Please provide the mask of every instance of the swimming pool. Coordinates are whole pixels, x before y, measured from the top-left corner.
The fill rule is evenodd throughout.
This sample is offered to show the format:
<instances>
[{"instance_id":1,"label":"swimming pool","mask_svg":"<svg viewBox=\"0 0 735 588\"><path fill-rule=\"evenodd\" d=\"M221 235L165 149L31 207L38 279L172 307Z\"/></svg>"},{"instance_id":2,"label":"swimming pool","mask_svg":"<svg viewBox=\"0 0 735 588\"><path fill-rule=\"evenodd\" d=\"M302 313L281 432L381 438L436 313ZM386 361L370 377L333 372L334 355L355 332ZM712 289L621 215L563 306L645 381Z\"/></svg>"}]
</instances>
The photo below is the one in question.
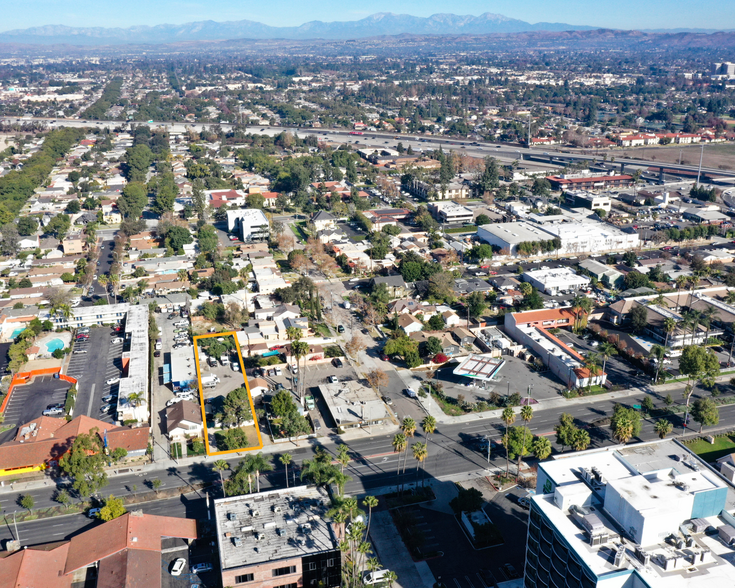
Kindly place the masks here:
<instances>
[{"instance_id":1,"label":"swimming pool","mask_svg":"<svg viewBox=\"0 0 735 588\"><path fill-rule=\"evenodd\" d=\"M53 353L56 349L63 349L65 346L64 342L60 339L56 338L46 343L46 347L49 353Z\"/></svg>"},{"instance_id":2,"label":"swimming pool","mask_svg":"<svg viewBox=\"0 0 735 588\"><path fill-rule=\"evenodd\" d=\"M11 339L15 339L24 329L22 326L21 328L17 328L12 332Z\"/></svg>"}]
</instances>

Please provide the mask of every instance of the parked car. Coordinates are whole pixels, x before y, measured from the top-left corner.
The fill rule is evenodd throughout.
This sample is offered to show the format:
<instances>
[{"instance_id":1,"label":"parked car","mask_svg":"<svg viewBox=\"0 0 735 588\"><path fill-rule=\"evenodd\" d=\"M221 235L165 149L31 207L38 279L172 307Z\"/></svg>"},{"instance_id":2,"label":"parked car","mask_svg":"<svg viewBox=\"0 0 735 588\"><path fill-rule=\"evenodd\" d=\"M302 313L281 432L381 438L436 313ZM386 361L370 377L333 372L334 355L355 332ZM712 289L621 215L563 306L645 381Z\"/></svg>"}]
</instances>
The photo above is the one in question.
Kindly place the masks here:
<instances>
[{"instance_id":1,"label":"parked car","mask_svg":"<svg viewBox=\"0 0 735 588\"><path fill-rule=\"evenodd\" d=\"M117 399L117 394L110 394L101 398L101 401L105 403L111 403L112 401Z\"/></svg>"},{"instance_id":2,"label":"parked car","mask_svg":"<svg viewBox=\"0 0 735 588\"><path fill-rule=\"evenodd\" d=\"M337 328L338 333L344 333L345 331L345 330L344 326L340 324Z\"/></svg>"},{"instance_id":3,"label":"parked car","mask_svg":"<svg viewBox=\"0 0 735 588\"><path fill-rule=\"evenodd\" d=\"M386 396L382 396L381 398L385 404L390 405L394 404L393 403L392 399Z\"/></svg>"},{"instance_id":4,"label":"parked car","mask_svg":"<svg viewBox=\"0 0 735 588\"><path fill-rule=\"evenodd\" d=\"M388 355L384 353L381 353L380 355L380 359L384 361L389 361L390 359Z\"/></svg>"},{"instance_id":5,"label":"parked car","mask_svg":"<svg viewBox=\"0 0 735 588\"><path fill-rule=\"evenodd\" d=\"M42 412L43 417L44 416L59 416L63 414L64 412L63 408L55 407L53 408L48 408Z\"/></svg>"},{"instance_id":6,"label":"parked car","mask_svg":"<svg viewBox=\"0 0 735 588\"><path fill-rule=\"evenodd\" d=\"M337 357L332 360L332 365L333 363L334 367L340 368L343 367L343 363L341 359Z\"/></svg>"},{"instance_id":7,"label":"parked car","mask_svg":"<svg viewBox=\"0 0 735 588\"><path fill-rule=\"evenodd\" d=\"M101 508L92 508L87 512L87 516L91 518L97 518L101 510Z\"/></svg>"},{"instance_id":8,"label":"parked car","mask_svg":"<svg viewBox=\"0 0 735 588\"><path fill-rule=\"evenodd\" d=\"M119 377L114 377L107 380L106 379L106 384L109 385L113 385L119 383L120 379Z\"/></svg>"},{"instance_id":9,"label":"parked car","mask_svg":"<svg viewBox=\"0 0 735 588\"><path fill-rule=\"evenodd\" d=\"M178 558L172 564L170 572L172 576L177 576L181 575L181 574L184 569L186 565L186 560L183 558Z\"/></svg>"},{"instance_id":10,"label":"parked car","mask_svg":"<svg viewBox=\"0 0 735 588\"><path fill-rule=\"evenodd\" d=\"M213 569L212 564L208 563L199 563L191 566L191 573L201 573L210 571Z\"/></svg>"},{"instance_id":11,"label":"parked car","mask_svg":"<svg viewBox=\"0 0 735 588\"><path fill-rule=\"evenodd\" d=\"M100 413L103 414L110 412L114 409L113 405L111 404L105 404L100 407Z\"/></svg>"},{"instance_id":12,"label":"parked car","mask_svg":"<svg viewBox=\"0 0 735 588\"><path fill-rule=\"evenodd\" d=\"M417 398L418 395L417 394L412 388L408 387L409 388L404 389L404 393L411 398Z\"/></svg>"},{"instance_id":13,"label":"parked car","mask_svg":"<svg viewBox=\"0 0 735 588\"><path fill-rule=\"evenodd\" d=\"M338 380L337 376L333 375L331 375L328 377L328 381L331 383L338 383L339 380Z\"/></svg>"},{"instance_id":14,"label":"parked car","mask_svg":"<svg viewBox=\"0 0 735 588\"><path fill-rule=\"evenodd\" d=\"M166 407L168 407L172 406L177 403L182 401L185 399L182 397L176 397L166 402Z\"/></svg>"},{"instance_id":15,"label":"parked car","mask_svg":"<svg viewBox=\"0 0 735 588\"><path fill-rule=\"evenodd\" d=\"M275 376L280 376L282 375L282 371L280 367L278 367L274 369Z\"/></svg>"},{"instance_id":16,"label":"parked car","mask_svg":"<svg viewBox=\"0 0 735 588\"><path fill-rule=\"evenodd\" d=\"M290 370L293 374L297 374L298 372L298 367L296 364L292 364L288 366Z\"/></svg>"},{"instance_id":17,"label":"parked car","mask_svg":"<svg viewBox=\"0 0 735 588\"><path fill-rule=\"evenodd\" d=\"M231 365L231 369L236 372L238 372L240 371L240 367L238 363L234 362L232 362Z\"/></svg>"},{"instance_id":18,"label":"parked car","mask_svg":"<svg viewBox=\"0 0 735 588\"><path fill-rule=\"evenodd\" d=\"M115 344L123 343L123 338L117 337L111 340L112 343Z\"/></svg>"},{"instance_id":19,"label":"parked car","mask_svg":"<svg viewBox=\"0 0 735 588\"><path fill-rule=\"evenodd\" d=\"M88 352L88 350L84 349L75 349L73 352L73 354L83 354Z\"/></svg>"}]
</instances>

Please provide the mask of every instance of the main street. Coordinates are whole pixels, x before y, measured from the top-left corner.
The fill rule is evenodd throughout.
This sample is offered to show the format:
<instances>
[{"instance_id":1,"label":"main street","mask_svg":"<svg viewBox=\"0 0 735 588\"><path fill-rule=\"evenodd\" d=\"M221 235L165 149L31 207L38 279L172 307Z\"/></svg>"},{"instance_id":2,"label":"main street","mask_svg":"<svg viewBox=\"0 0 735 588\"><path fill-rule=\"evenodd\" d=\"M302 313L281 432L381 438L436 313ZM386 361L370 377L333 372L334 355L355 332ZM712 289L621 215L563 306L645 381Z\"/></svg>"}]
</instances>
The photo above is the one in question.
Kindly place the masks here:
<instances>
[{"instance_id":1,"label":"main street","mask_svg":"<svg viewBox=\"0 0 735 588\"><path fill-rule=\"evenodd\" d=\"M439 425L429 444L429 457L423 466L427 476L445 479L462 474L506 467L502 450L493 456L488 466L487 455L476 448L477 439L487 436L499 443L505 427L498 418L483 418L479 414L476 420L457 424ZM360 494L396 484L396 477L399 461L403 462L403 457L393 452L391 435L377 435L347 442L354 460L345 471L354 479L346 486L347 493ZM172 462L145 466L144 471L111 476L108 485L99 493L103 495L127 496L150 488L152 479L160 479L162 489L186 486L193 483L216 481L219 476L210 469L215 458L208 458L199 462L178 466ZM553 429L563 411L571 414L580 427L611 416L614 402L610 400L596 402L592 398L584 404L570 403L561 407L537 411L529 426L534 434L549 436L555 448ZM320 445L334 455L340 440L331 435L319 444L312 440L306 445L286 445L268 448L267 452L274 457L275 470L264 475L261 481L261 488L285 487L285 471L276 457L285 452L292 453L294 466L289 468L290 476L295 476L304 460L312 458L314 446ZM57 490L56 483L49 478L46 486L23 491L7 483L0 490L0 508L4 514L21 509L16 503L21 495L29 494L34 498L36 509L58 505L52 500ZM608 426L588 428L593 447L612 444ZM720 427L735 422L735 404L720 407ZM644 419L639 440L651 440L656 438L653 419ZM641 403L646 394L641 393L623 398L621 402L629 406ZM670 418L676 427L674 434L681 434L681 415ZM241 454L227 459L232 469L245 454ZM409 451L407 469L413 472L416 464ZM419 426L414 439L421 440L423 436ZM672 392L674 399L681 398L681 392Z\"/></svg>"}]
</instances>

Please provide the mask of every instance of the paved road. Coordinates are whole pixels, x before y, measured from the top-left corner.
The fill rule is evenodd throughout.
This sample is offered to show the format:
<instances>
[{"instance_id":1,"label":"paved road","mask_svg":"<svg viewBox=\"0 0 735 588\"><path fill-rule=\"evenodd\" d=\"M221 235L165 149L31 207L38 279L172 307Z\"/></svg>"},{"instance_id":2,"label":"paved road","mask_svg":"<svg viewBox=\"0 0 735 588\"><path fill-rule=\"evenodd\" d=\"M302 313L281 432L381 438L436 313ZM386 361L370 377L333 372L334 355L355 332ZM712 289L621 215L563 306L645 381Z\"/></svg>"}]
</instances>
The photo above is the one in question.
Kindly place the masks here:
<instances>
[{"instance_id":1,"label":"paved road","mask_svg":"<svg viewBox=\"0 0 735 588\"><path fill-rule=\"evenodd\" d=\"M469 155L477 157L493 156L503 160L525 159L527 163L534 164L527 158L532 157L548 160L548 166L562 158L591 161L602 159L599 155L578 153L567 150L554 150L547 147L538 149L510 145L471 141L452 137L413 135L369 131L359 135L353 135L349 130L307 129L291 127L265 127L251 126L245 130L250 133L274 135L287 131L301 135L314 134L336 143L352 143L361 146L394 148L399 141L407 148L410 144L414 149L457 149ZM52 128L65 126L74 127L118 128L127 126L127 121L104 121L98 125L96 121L87 121L76 119L52 119L43 117L23 119L7 116L0 119L7 123L24 122L45 122ZM133 124L138 125L147 125L152 128L164 128L171 132L185 132L190 129L199 130L212 125L203 123L199 124L163 122L156 121L149 123L140 121ZM625 159L618 156L614 166L624 163L626 167L643 168L662 166L661 162L641 158ZM666 162L665 167L670 170L694 172L698 171L698 165L680 165ZM728 177L735 176L734 171L703 167L702 171ZM218 125L225 130L230 130L233 125L229 124Z\"/></svg>"},{"instance_id":2,"label":"paved road","mask_svg":"<svg viewBox=\"0 0 735 588\"><path fill-rule=\"evenodd\" d=\"M17 533L23 546L41 544L68 539L101 523L82 514L64 516L17 523ZM202 519L207 517L206 499L196 492L179 497L159 500L142 504L134 507L148 514ZM22 508L14 506L3 510L3 517L0 521L0 541L16 538L15 526L13 522L13 511L21 512Z\"/></svg>"},{"instance_id":3,"label":"paved road","mask_svg":"<svg viewBox=\"0 0 735 588\"><path fill-rule=\"evenodd\" d=\"M475 421L451 425L441 425L430 440L429 457L425 464L426 474L436 477L445 477L470 472L478 472L488 467L486 456L473 449L475 440L487 435L499 442L505 427L499 419L479 418ZM392 452L392 435L379 435L347 443L355 459L346 472L354 479L347 486L348 493L358 493L395 484L398 460L404 458ZM162 482L162 488L183 486L188 483L217 480L211 470L211 463L215 460L211 458L191 465L177 467L153 469L143 474L126 474L112 477L108 486L103 490L104 494L125 495L134 491L133 484L140 490L147 481L158 477ZM529 426L536 435L548 435L554 443L553 428L562 412L569 412L580 425L598 420L612 413L613 401L604 401L596 403L579 405L571 404L564 407L538 411ZM55 505L51 499L56 489L54 483L49 480L49 486L27 492L34 497L36 506L40 508ZM5 512L12 512L19 497L18 490L6 486L0 489L0 507ZM285 486L284 471L280 466L262 478L262 488ZM311 447L296 447L287 444L282 450L291 453L298 468L304 459L309 459L313 454ZM608 427L600 429L591 428L592 447L611 443ZM735 422L735 404L720 408L720 426ZM649 440L657 438L653 430L654 421L645 420L639 440ZM325 448L334 454L340 440L334 436L322 440ZM642 394L625 398L626 405L639 404L646 395ZM504 455L497 455L492 467L505 467ZM671 420L677 427L675 433L681 433L681 416L675 416ZM228 460L233 468L242 456L237 456ZM409 453L409 469L415 465ZM420 427L414 439L421 440ZM674 393L674 399L680 398L680 393Z\"/></svg>"}]
</instances>

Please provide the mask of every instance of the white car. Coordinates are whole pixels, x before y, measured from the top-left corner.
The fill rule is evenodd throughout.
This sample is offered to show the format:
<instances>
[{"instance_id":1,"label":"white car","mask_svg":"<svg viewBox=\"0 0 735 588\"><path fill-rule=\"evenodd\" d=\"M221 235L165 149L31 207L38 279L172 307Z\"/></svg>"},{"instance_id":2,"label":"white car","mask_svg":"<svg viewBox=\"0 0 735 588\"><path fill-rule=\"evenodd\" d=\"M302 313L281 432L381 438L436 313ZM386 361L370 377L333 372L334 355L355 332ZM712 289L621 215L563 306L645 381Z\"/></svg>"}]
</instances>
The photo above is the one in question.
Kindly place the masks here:
<instances>
[{"instance_id":1,"label":"white car","mask_svg":"<svg viewBox=\"0 0 735 588\"><path fill-rule=\"evenodd\" d=\"M290 369L293 374L297 374L298 372L298 366L295 364L293 364L289 366Z\"/></svg>"},{"instance_id":2,"label":"white car","mask_svg":"<svg viewBox=\"0 0 735 588\"><path fill-rule=\"evenodd\" d=\"M75 354L83 354L88 352L88 350L84 349L77 349L72 352Z\"/></svg>"},{"instance_id":3,"label":"white car","mask_svg":"<svg viewBox=\"0 0 735 588\"><path fill-rule=\"evenodd\" d=\"M166 407L168 407L172 406L177 403L184 400L184 398L182 397L176 397L170 400L166 403Z\"/></svg>"},{"instance_id":4,"label":"white car","mask_svg":"<svg viewBox=\"0 0 735 588\"><path fill-rule=\"evenodd\" d=\"M112 339L112 343L114 344L123 343L124 340L122 338L118 337Z\"/></svg>"},{"instance_id":5,"label":"white car","mask_svg":"<svg viewBox=\"0 0 735 588\"><path fill-rule=\"evenodd\" d=\"M107 380L106 379L106 384L109 385L113 385L117 383L119 383L120 379L119 377L114 377Z\"/></svg>"},{"instance_id":6,"label":"white car","mask_svg":"<svg viewBox=\"0 0 735 588\"><path fill-rule=\"evenodd\" d=\"M232 364L231 362L231 369L236 372L240 372L240 368L238 364L233 362Z\"/></svg>"},{"instance_id":7,"label":"white car","mask_svg":"<svg viewBox=\"0 0 735 588\"><path fill-rule=\"evenodd\" d=\"M171 575L175 576L179 576L182 572L186 566L186 560L183 558L179 558L174 561L170 571Z\"/></svg>"}]
</instances>

